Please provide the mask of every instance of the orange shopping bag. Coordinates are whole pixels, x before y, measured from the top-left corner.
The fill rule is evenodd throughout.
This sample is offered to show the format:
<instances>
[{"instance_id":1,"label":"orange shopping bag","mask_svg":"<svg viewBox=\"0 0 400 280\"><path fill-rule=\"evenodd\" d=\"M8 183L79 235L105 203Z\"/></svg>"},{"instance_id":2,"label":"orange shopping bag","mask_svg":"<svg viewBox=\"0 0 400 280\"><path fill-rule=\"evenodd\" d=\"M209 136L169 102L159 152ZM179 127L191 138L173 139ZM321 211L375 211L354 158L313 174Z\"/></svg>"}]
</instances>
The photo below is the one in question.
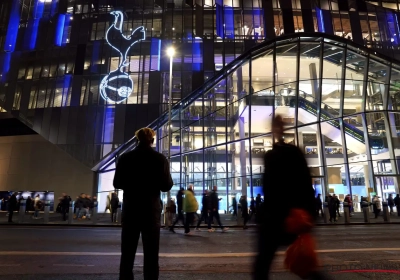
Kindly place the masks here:
<instances>
[{"instance_id":1,"label":"orange shopping bag","mask_svg":"<svg viewBox=\"0 0 400 280\"><path fill-rule=\"evenodd\" d=\"M308 278L312 272L316 271L318 265L318 261L317 256L315 249L315 241L311 234L307 233L299 236L294 243L290 246L286 252L286 257L284 262L287 269L288 269L293 273L304 279Z\"/></svg>"},{"instance_id":2,"label":"orange shopping bag","mask_svg":"<svg viewBox=\"0 0 400 280\"><path fill-rule=\"evenodd\" d=\"M289 214L285 221L286 232L290 234L297 234L295 235L306 233L310 231L312 229L313 225L313 219L309 213L305 210L303 209L293 208L295 209L291 209Z\"/></svg>"}]
</instances>

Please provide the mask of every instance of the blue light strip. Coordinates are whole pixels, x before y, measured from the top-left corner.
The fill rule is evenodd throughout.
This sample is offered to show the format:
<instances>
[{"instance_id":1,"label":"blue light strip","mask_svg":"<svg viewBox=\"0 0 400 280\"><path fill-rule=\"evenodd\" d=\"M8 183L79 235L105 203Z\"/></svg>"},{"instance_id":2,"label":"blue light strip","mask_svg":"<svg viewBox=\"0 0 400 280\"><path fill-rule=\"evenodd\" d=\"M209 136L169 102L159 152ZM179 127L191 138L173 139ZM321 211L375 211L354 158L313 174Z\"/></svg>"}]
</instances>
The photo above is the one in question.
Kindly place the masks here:
<instances>
[{"instance_id":1,"label":"blue light strip","mask_svg":"<svg viewBox=\"0 0 400 280\"><path fill-rule=\"evenodd\" d=\"M216 26L217 36L223 38L224 38L224 30L223 7L222 5L216 4Z\"/></svg>"},{"instance_id":2,"label":"blue light strip","mask_svg":"<svg viewBox=\"0 0 400 280\"><path fill-rule=\"evenodd\" d=\"M201 43L199 42L193 41L192 46L192 60L193 58L192 66L192 70L195 71L201 71L202 69L202 65L201 61L202 55Z\"/></svg>"},{"instance_id":3,"label":"blue light strip","mask_svg":"<svg viewBox=\"0 0 400 280\"><path fill-rule=\"evenodd\" d=\"M7 80L7 76L10 69L11 55L10 51L5 53L3 53L0 57L1 68L0 69L1 70L0 75L0 81L2 82L6 82Z\"/></svg>"},{"instance_id":4,"label":"blue light strip","mask_svg":"<svg viewBox=\"0 0 400 280\"><path fill-rule=\"evenodd\" d=\"M100 62L100 51L101 41L94 41L93 44L92 52L91 67L91 72L96 73L98 72L98 66Z\"/></svg>"},{"instance_id":5,"label":"blue light strip","mask_svg":"<svg viewBox=\"0 0 400 280\"><path fill-rule=\"evenodd\" d=\"M72 76L71 74L66 74L64 77L63 91L62 94L62 107L66 107L68 104L68 95L69 89L71 84Z\"/></svg>"},{"instance_id":6,"label":"blue light strip","mask_svg":"<svg viewBox=\"0 0 400 280\"><path fill-rule=\"evenodd\" d=\"M52 0L51 6L51 10L50 12L51 16L53 16L57 13L58 9L58 0Z\"/></svg>"},{"instance_id":7,"label":"blue light strip","mask_svg":"<svg viewBox=\"0 0 400 280\"><path fill-rule=\"evenodd\" d=\"M232 39L234 39L235 36L234 31L234 11L233 7L225 6L224 8L224 12L225 34L225 38Z\"/></svg>"},{"instance_id":8,"label":"blue light strip","mask_svg":"<svg viewBox=\"0 0 400 280\"><path fill-rule=\"evenodd\" d=\"M399 44L399 40L398 39L400 35L399 32L400 34L400 29L398 28L400 28L397 14L396 13L392 13L394 14L394 28L392 36L393 36L394 42L397 46Z\"/></svg>"},{"instance_id":9,"label":"blue light strip","mask_svg":"<svg viewBox=\"0 0 400 280\"><path fill-rule=\"evenodd\" d=\"M319 32L323 32L324 33L325 31L323 15L322 9L316 8L315 8L317 20L318 30Z\"/></svg>"},{"instance_id":10,"label":"blue light strip","mask_svg":"<svg viewBox=\"0 0 400 280\"><path fill-rule=\"evenodd\" d=\"M106 107L105 118L105 122L104 131L103 142L106 143L111 143L113 140L113 134L112 136L114 125L114 109L112 106L108 106Z\"/></svg>"},{"instance_id":11,"label":"blue light strip","mask_svg":"<svg viewBox=\"0 0 400 280\"><path fill-rule=\"evenodd\" d=\"M70 25L71 20L71 16L70 14L66 14L65 17L63 32L62 43L64 46L67 42L68 44L68 29Z\"/></svg>"},{"instance_id":12,"label":"blue light strip","mask_svg":"<svg viewBox=\"0 0 400 280\"><path fill-rule=\"evenodd\" d=\"M56 26L56 31L54 44L57 46L62 46L63 35L64 31L64 27L66 15L64 14L59 14Z\"/></svg>"},{"instance_id":13,"label":"blue light strip","mask_svg":"<svg viewBox=\"0 0 400 280\"><path fill-rule=\"evenodd\" d=\"M16 42L18 34L20 19L19 9L20 7L19 0L13 0L10 14L10 18L8 23L7 34L5 40L4 47L4 51L7 52L13 52L15 49Z\"/></svg>"},{"instance_id":14,"label":"blue light strip","mask_svg":"<svg viewBox=\"0 0 400 280\"><path fill-rule=\"evenodd\" d=\"M150 49L151 61L150 70L156 71L160 71L161 50L161 39L156 38L152 38L151 41L151 51ZM156 56L157 61L157 65L153 65L153 61Z\"/></svg>"},{"instance_id":15,"label":"blue light strip","mask_svg":"<svg viewBox=\"0 0 400 280\"><path fill-rule=\"evenodd\" d=\"M40 20L42 18L44 10L44 5L45 3L39 0L35 0L33 12L33 19L29 20L26 31L24 41L24 49L30 50L34 50L36 46L37 37Z\"/></svg>"}]
</instances>

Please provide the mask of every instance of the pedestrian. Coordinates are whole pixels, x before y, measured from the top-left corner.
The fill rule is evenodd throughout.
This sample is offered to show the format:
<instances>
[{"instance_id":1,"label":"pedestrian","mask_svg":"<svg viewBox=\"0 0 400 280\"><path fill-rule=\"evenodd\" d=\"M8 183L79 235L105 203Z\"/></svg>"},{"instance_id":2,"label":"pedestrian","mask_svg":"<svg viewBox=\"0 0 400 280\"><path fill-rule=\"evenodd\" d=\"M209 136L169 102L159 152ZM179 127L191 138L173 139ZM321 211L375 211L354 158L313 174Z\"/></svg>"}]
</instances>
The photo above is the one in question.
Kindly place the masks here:
<instances>
[{"instance_id":1,"label":"pedestrian","mask_svg":"<svg viewBox=\"0 0 400 280\"><path fill-rule=\"evenodd\" d=\"M185 235L190 235L193 233L191 232L190 231L190 225L193 223L195 214L198 209L198 204L196 199L194 195L193 185L189 185L187 190L185 191L185 195L183 203L183 210L186 214L185 223L184 222L185 230Z\"/></svg>"},{"instance_id":2,"label":"pedestrian","mask_svg":"<svg viewBox=\"0 0 400 280\"><path fill-rule=\"evenodd\" d=\"M241 209L243 221L243 229L247 229L247 223L249 218L248 207L247 196L243 195L240 199L239 201Z\"/></svg>"},{"instance_id":3,"label":"pedestrian","mask_svg":"<svg viewBox=\"0 0 400 280\"><path fill-rule=\"evenodd\" d=\"M310 172L303 154L299 148L293 145L285 143L283 138L284 130L284 123L282 117L276 116L272 122L272 128L273 136L277 142L273 144L273 148L264 155L264 165L263 190L265 201L267 201L261 209L262 213L259 227L258 238L258 252L254 266L253 280L269 280L269 272L276 252L279 247L293 243L297 238L297 234L290 234L286 231L285 222L289 214L292 209L304 209L311 217L315 217L315 199ZM319 279L320 275L316 272L311 275L311 279ZM281 197L285 197L285 208L282 205Z\"/></svg>"},{"instance_id":4,"label":"pedestrian","mask_svg":"<svg viewBox=\"0 0 400 280\"><path fill-rule=\"evenodd\" d=\"M200 230L199 226L204 219L204 222L208 225L209 216L211 211L211 201L208 190L205 190L203 196L202 201L202 205L201 216L198 220L196 228L197 231L201 231Z\"/></svg>"},{"instance_id":5,"label":"pedestrian","mask_svg":"<svg viewBox=\"0 0 400 280\"><path fill-rule=\"evenodd\" d=\"M67 214L69 211L70 202L70 198L68 197L66 193L62 193L61 208L61 212L63 221L66 221Z\"/></svg>"},{"instance_id":6,"label":"pedestrian","mask_svg":"<svg viewBox=\"0 0 400 280\"><path fill-rule=\"evenodd\" d=\"M31 211L32 200L30 196L29 195L26 201L26 211L24 212L29 213L30 209Z\"/></svg>"},{"instance_id":7,"label":"pedestrian","mask_svg":"<svg viewBox=\"0 0 400 280\"><path fill-rule=\"evenodd\" d=\"M388 205L390 210L390 214L391 216L393 212L393 208L395 204L394 205L394 200L392 194L389 194L388 201Z\"/></svg>"},{"instance_id":8,"label":"pedestrian","mask_svg":"<svg viewBox=\"0 0 400 280\"><path fill-rule=\"evenodd\" d=\"M13 193L8 201L9 206L8 211L8 223L13 223L12 217L13 219L13 214L17 205L17 197L16 199L17 192Z\"/></svg>"},{"instance_id":9,"label":"pedestrian","mask_svg":"<svg viewBox=\"0 0 400 280\"><path fill-rule=\"evenodd\" d=\"M111 221L112 223L117 222L117 212L119 204L119 199L116 193L114 192L113 194L112 192L110 204L111 210Z\"/></svg>"},{"instance_id":10,"label":"pedestrian","mask_svg":"<svg viewBox=\"0 0 400 280\"><path fill-rule=\"evenodd\" d=\"M400 215L400 195L398 194L396 194L396 197L394 199L394 203L396 207L396 210L399 217Z\"/></svg>"},{"instance_id":11,"label":"pedestrian","mask_svg":"<svg viewBox=\"0 0 400 280\"><path fill-rule=\"evenodd\" d=\"M208 224L208 228L210 229L211 227L211 223L213 220L215 218L222 231L222 232L226 232L229 228L228 227L224 227L221 222L219 212L219 201L221 200L218 196L217 190L217 186L213 186L213 190L210 195L211 199L211 203L212 209Z\"/></svg>"},{"instance_id":12,"label":"pedestrian","mask_svg":"<svg viewBox=\"0 0 400 280\"><path fill-rule=\"evenodd\" d=\"M160 192L167 192L172 188L173 184L170 172L169 163L163 155L155 151L152 147L156 133L150 128L142 128L135 133L138 144L134 150L122 154L118 159L113 182L115 189L123 190L123 200L124 204L122 211L121 255L119 280L133 280L133 267L139 239L141 235L142 237L144 260L144 279L153 279L155 280L159 278L159 247L161 220Z\"/></svg>"},{"instance_id":13,"label":"pedestrian","mask_svg":"<svg viewBox=\"0 0 400 280\"><path fill-rule=\"evenodd\" d=\"M34 200L34 214L33 218L36 219L40 218L39 217L39 211L41 210L42 204L41 199L40 201L40 196L41 195L37 194Z\"/></svg>"},{"instance_id":14,"label":"pedestrian","mask_svg":"<svg viewBox=\"0 0 400 280\"><path fill-rule=\"evenodd\" d=\"M177 202L177 208L178 214L175 220L171 226L169 230L174 233L175 233L174 228L176 224L180 221L182 222L182 225L184 225L184 220L183 207L183 203L184 189L185 188L181 187L176 196Z\"/></svg>"}]
</instances>

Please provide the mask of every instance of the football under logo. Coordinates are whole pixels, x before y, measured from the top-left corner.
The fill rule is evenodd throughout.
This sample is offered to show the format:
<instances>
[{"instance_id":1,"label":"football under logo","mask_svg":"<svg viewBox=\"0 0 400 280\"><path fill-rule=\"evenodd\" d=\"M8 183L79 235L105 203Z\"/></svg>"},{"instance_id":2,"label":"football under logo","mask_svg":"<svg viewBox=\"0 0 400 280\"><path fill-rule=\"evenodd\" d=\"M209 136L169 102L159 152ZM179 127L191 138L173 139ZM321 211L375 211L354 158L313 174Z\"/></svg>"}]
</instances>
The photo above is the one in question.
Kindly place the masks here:
<instances>
[{"instance_id":1,"label":"football under logo","mask_svg":"<svg viewBox=\"0 0 400 280\"><path fill-rule=\"evenodd\" d=\"M112 71L101 80L100 87L100 93L103 99L109 103L120 103L127 99L131 95L134 84L128 73L124 72L124 67L129 66L128 55L133 45L145 39L145 30L143 26L137 28L130 33L132 34L126 37L123 33L123 28L124 16L122 12L118 11L114 11L109 14L115 15L114 22L109 27L106 33L106 40L108 44L120 54L120 60L118 68Z\"/></svg>"}]
</instances>

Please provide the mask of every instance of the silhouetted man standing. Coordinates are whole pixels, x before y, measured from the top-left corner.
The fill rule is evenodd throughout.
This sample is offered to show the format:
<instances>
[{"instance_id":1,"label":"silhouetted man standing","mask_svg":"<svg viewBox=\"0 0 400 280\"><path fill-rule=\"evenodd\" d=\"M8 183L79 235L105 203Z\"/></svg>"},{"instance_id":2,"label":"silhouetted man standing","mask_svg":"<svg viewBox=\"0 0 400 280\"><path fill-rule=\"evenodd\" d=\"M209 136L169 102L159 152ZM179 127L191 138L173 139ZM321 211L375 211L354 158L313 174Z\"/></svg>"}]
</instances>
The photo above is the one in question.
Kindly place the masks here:
<instances>
[{"instance_id":1,"label":"silhouetted man standing","mask_svg":"<svg viewBox=\"0 0 400 280\"><path fill-rule=\"evenodd\" d=\"M264 200L267 201L261 209L262 212L259 229L258 248L258 255L256 259L255 268L253 280L269 280L269 271L276 251L280 245L287 245L292 243L298 237L295 235L290 235L286 233L285 226L285 220L293 208L302 209L306 210L313 217L315 214L315 201L310 172L303 154L299 148L293 145L284 143L283 138L284 124L281 116L276 116L272 123L272 131L277 142L273 145L273 149L267 152L264 157L265 171L263 181ZM281 197L285 197L285 207L282 207Z\"/></svg>"},{"instance_id":2,"label":"silhouetted man standing","mask_svg":"<svg viewBox=\"0 0 400 280\"><path fill-rule=\"evenodd\" d=\"M144 279L149 280L157 280L159 273L159 265L158 263L161 213L160 196L160 191L166 192L172 188L173 182L170 174L169 163L163 155L153 150L152 145L154 141L155 133L152 129L146 128L142 128L136 132L136 136L139 142L137 148L120 156L116 168L114 180L114 188L123 190L123 212L121 253L120 272L120 280L133 280L133 266L140 234L142 235L143 250L144 256Z\"/></svg>"},{"instance_id":3,"label":"silhouetted man standing","mask_svg":"<svg viewBox=\"0 0 400 280\"><path fill-rule=\"evenodd\" d=\"M17 199L16 197L17 193L13 193L8 202L9 207L8 210L9 215L8 216L8 221L9 223L13 223L12 218L13 218L13 214L16 209L17 205Z\"/></svg>"}]
</instances>

